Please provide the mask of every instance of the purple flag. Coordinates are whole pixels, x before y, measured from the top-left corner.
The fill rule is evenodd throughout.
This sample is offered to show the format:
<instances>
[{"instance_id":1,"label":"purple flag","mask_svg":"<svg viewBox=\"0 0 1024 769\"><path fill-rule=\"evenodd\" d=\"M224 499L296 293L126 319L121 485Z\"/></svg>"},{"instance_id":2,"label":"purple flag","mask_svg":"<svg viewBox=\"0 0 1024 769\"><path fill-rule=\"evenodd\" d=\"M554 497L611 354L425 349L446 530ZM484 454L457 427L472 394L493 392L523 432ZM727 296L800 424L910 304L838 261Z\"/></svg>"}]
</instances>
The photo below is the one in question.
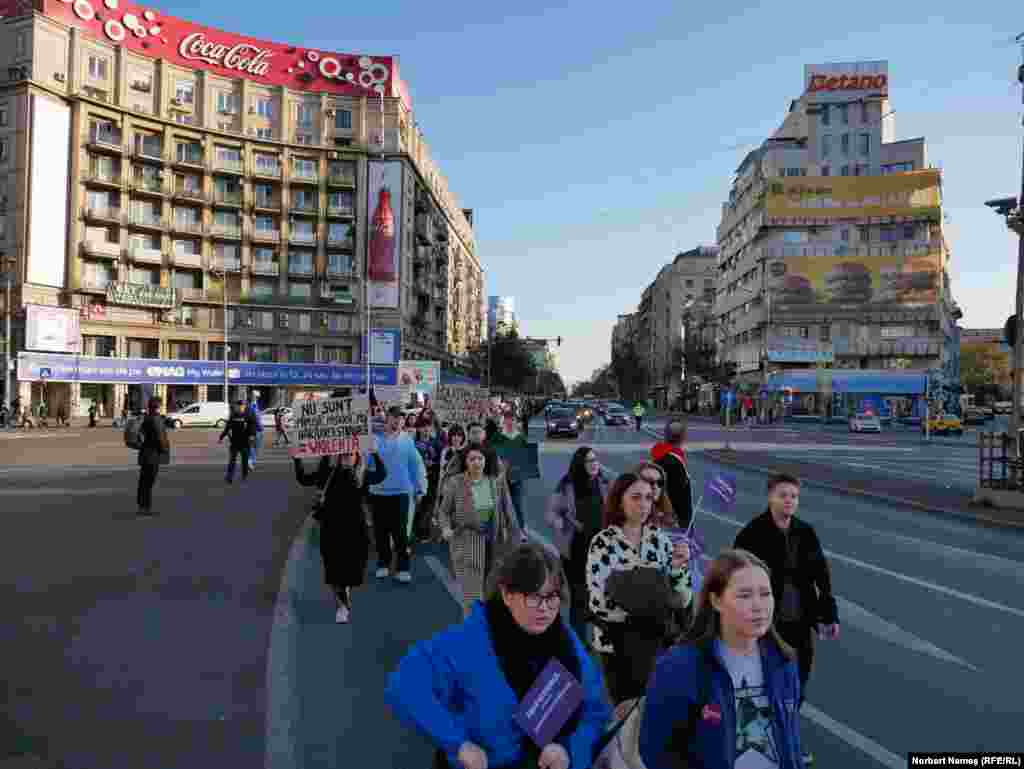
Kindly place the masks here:
<instances>
[{"instance_id":1,"label":"purple flag","mask_svg":"<svg viewBox=\"0 0 1024 769\"><path fill-rule=\"evenodd\" d=\"M716 473L704 479L703 508L719 513L731 512L736 501L737 487L736 476L724 473Z\"/></svg>"},{"instance_id":2,"label":"purple flag","mask_svg":"<svg viewBox=\"0 0 1024 769\"><path fill-rule=\"evenodd\" d=\"M542 749L551 743L557 734L573 715L582 703L583 695L582 687L570 672L556 659L552 659L541 673L522 701L516 717L517 721L531 739Z\"/></svg>"}]
</instances>

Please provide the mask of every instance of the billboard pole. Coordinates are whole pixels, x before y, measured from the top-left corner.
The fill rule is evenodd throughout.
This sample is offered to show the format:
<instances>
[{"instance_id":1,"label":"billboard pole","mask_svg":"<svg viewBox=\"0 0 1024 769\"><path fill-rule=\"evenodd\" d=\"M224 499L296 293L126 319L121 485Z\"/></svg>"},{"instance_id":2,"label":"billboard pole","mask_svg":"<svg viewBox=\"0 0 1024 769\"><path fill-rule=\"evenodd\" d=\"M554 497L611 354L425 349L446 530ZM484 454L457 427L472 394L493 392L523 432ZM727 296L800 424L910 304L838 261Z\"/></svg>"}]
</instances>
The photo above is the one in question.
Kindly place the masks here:
<instances>
[{"instance_id":1,"label":"billboard pole","mask_svg":"<svg viewBox=\"0 0 1024 769\"><path fill-rule=\"evenodd\" d=\"M12 419L9 409L12 402L11 393L12 378L11 373L11 324L12 320L11 301L11 293L12 285L10 269L8 265L13 261L5 256L3 260L3 266L5 270L5 342L3 364L4 399L3 403L8 409L8 420Z\"/></svg>"}]
</instances>

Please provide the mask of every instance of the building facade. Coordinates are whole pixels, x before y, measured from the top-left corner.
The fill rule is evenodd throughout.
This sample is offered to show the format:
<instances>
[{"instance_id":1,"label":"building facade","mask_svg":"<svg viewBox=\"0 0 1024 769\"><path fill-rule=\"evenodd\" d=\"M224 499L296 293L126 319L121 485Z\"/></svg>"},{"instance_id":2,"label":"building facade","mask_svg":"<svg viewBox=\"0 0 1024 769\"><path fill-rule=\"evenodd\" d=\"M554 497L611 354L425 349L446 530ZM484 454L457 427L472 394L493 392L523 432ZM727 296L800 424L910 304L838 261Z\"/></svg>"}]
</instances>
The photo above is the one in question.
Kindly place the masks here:
<instances>
[{"instance_id":1,"label":"building facade","mask_svg":"<svg viewBox=\"0 0 1024 769\"><path fill-rule=\"evenodd\" d=\"M487 320L488 338L493 338L497 335L503 335L513 332L518 333L518 323L515 311L515 298L510 296L489 296L487 306Z\"/></svg>"},{"instance_id":2,"label":"building facade","mask_svg":"<svg viewBox=\"0 0 1024 769\"><path fill-rule=\"evenodd\" d=\"M924 138L895 141L886 61L807 65L803 93L792 101L780 128L739 164L718 230L718 281L714 308L719 358L736 362L739 384L755 390L791 369L943 370L942 381L954 388L956 320L961 316L951 294L948 269L950 252L942 230L941 171L928 165ZM800 403L809 409L828 408L811 396Z\"/></svg>"},{"instance_id":3,"label":"building facade","mask_svg":"<svg viewBox=\"0 0 1024 769\"><path fill-rule=\"evenodd\" d=\"M411 101L395 57L342 54L255 40L193 24L132 3L95 1L15 0L0 9L0 136L0 250L14 259L14 315L21 318L28 303L70 308L80 312L81 356L209 361L228 360L306 364L362 363L366 327L395 331L394 357L456 362L482 339L483 274L469 213L456 202L415 124ZM20 382L22 402L46 397L82 414L95 401L109 414L155 393L168 402L223 399L222 386L166 383L66 385L40 390L40 383ZM259 388L265 401L275 402L291 395L273 386ZM15 324L16 350L24 347L24 322Z\"/></svg>"},{"instance_id":4,"label":"building facade","mask_svg":"<svg viewBox=\"0 0 1024 769\"><path fill-rule=\"evenodd\" d=\"M710 302L714 296L717 255L717 248L702 246L677 254L672 262L662 267L657 276L645 290L636 314L633 337L635 348L647 374L648 396L658 407L666 407L677 402L683 391L684 353L683 320L684 310L689 302Z\"/></svg>"}]
</instances>

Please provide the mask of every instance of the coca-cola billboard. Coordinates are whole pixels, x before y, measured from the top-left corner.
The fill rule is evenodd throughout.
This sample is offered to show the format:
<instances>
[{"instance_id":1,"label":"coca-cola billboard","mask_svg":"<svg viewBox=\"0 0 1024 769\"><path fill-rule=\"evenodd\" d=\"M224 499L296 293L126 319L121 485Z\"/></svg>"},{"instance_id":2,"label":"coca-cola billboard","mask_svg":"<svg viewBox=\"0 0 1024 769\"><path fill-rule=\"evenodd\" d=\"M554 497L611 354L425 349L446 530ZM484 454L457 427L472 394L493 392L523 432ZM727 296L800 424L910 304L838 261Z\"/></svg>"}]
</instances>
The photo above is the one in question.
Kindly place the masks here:
<instances>
[{"instance_id":1,"label":"coca-cola billboard","mask_svg":"<svg viewBox=\"0 0 1024 769\"><path fill-rule=\"evenodd\" d=\"M402 165L400 161L370 161L368 168L368 202L369 222L367 266L367 276L370 308L399 309L399 259L402 240L401 226L402 184Z\"/></svg>"},{"instance_id":2,"label":"coca-cola billboard","mask_svg":"<svg viewBox=\"0 0 1024 769\"><path fill-rule=\"evenodd\" d=\"M351 96L385 96L402 98L410 109L408 91L398 76L397 62L393 57L335 53L260 40L206 27L159 13L156 9L120 0L37 0L45 15L77 28L94 37L144 56L159 58L181 67L204 70L226 76L247 78L263 84L284 86L298 91L325 92Z\"/></svg>"}]
</instances>

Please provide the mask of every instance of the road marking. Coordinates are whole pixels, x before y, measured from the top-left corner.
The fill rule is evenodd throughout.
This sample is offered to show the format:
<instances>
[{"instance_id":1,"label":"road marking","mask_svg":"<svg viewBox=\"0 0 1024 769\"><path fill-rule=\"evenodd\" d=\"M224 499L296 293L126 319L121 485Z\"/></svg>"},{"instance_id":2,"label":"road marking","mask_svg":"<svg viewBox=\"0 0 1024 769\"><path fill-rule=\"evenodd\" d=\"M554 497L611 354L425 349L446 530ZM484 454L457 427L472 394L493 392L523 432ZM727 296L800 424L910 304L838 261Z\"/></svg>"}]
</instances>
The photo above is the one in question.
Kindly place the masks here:
<instances>
[{"instance_id":1,"label":"road marking","mask_svg":"<svg viewBox=\"0 0 1024 769\"><path fill-rule=\"evenodd\" d=\"M816 707L805 701L800 713L806 718L819 726L889 769L905 769L907 763L905 759L889 751L879 744L842 723L835 720Z\"/></svg>"},{"instance_id":2,"label":"road marking","mask_svg":"<svg viewBox=\"0 0 1024 769\"><path fill-rule=\"evenodd\" d=\"M461 607L463 603L463 594L461 588L450 572L440 561L436 556L428 555L423 558L430 570L444 586L453 600Z\"/></svg>"},{"instance_id":3,"label":"road marking","mask_svg":"<svg viewBox=\"0 0 1024 769\"><path fill-rule=\"evenodd\" d=\"M0 496L74 496L114 494L123 494L127 487L87 488L79 489L44 487L42 488L10 488L0 490Z\"/></svg>"},{"instance_id":4,"label":"road marking","mask_svg":"<svg viewBox=\"0 0 1024 769\"><path fill-rule=\"evenodd\" d=\"M945 595L959 599L977 606L1002 612L1020 618L1024 618L1024 610L993 601L968 593L898 572L826 549L825 554L834 559L854 566ZM704 516L711 517L730 524L741 529L746 524L731 518L707 511L703 511Z\"/></svg>"}]
</instances>

